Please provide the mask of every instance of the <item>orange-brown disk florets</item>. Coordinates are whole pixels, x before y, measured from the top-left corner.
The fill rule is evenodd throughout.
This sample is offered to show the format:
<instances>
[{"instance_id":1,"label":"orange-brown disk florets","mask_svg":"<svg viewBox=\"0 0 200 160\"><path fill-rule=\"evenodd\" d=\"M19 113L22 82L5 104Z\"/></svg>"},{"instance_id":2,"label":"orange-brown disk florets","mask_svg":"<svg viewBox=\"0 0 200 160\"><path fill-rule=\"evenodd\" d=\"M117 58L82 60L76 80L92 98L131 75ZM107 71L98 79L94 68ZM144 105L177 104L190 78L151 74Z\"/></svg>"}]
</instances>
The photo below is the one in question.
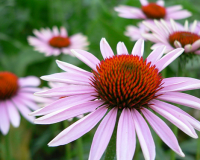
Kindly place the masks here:
<instances>
[{"instance_id":1,"label":"orange-brown disk florets","mask_svg":"<svg viewBox=\"0 0 200 160\"><path fill-rule=\"evenodd\" d=\"M166 9L164 7L157 5L159 4L153 3L149 3L149 4L145 6L141 6L143 7L141 8L143 12L147 17L147 18L154 19L160 19L165 17L166 13Z\"/></svg>"},{"instance_id":2,"label":"orange-brown disk florets","mask_svg":"<svg viewBox=\"0 0 200 160\"><path fill-rule=\"evenodd\" d=\"M53 47L60 48L66 47L70 45L70 39L68 37L56 36L54 37L49 40L49 44Z\"/></svg>"},{"instance_id":3,"label":"orange-brown disk florets","mask_svg":"<svg viewBox=\"0 0 200 160\"><path fill-rule=\"evenodd\" d=\"M179 31L172 33L169 37L169 41L171 45L175 47L174 45L174 41L176 40L180 42L182 46L183 47L188 44L192 44L199 39L200 39L200 36L194 33L192 33L188 31Z\"/></svg>"},{"instance_id":4,"label":"orange-brown disk florets","mask_svg":"<svg viewBox=\"0 0 200 160\"><path fill-rule=\"evenodd\" d=\"M92 85L96 90L98 94L98 98L104 100L105 102L110 108L117 107L120 109L127 108L139 108L147 104L152 99L156 98L155 93L161 89L162 78L159 74L158 69L155 68L155 65L148 64L144 61L142 57L130 55L118 55L104 60L103 59L97 67L97 71L93 71L94 75L91 80L92 81Z\"/></svg>"},{"instance_id":5,"label":"orange-brown disk florets","mask_svg":"<svg viewBox=\"0 0 200 160\"><path fill-rule=\"evenodd\" d=\"M18 89L18 80L17 76L12 73L8 72L0 72L0 100L5 100L10 98L16 94Z\"/></svg>"}]
</instances>

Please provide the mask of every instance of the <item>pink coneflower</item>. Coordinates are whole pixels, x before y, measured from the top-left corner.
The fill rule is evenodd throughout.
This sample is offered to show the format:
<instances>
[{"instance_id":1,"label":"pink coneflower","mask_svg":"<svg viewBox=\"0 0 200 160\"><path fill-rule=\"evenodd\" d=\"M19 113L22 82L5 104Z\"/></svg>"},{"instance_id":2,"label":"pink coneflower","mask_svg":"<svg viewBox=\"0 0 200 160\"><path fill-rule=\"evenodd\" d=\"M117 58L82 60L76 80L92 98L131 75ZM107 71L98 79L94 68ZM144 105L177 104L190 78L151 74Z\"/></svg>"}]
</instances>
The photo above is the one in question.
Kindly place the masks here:
<instances>
[{"instance_id":1,"label":"pink coneflower","mask_svg":"<svg viewBox=\"0 0 200 160\"><path fill-rule=\"evenodd\" d=\"M40 80L38 78L31 76L23 78L19 78L14 74L10 72L2 71L0 73L0 130L5 136L8 132L10 127L10 122L14 127L18 127L20 123L20 118L19 111L28 121L33 122L34 118L27 115L31 112L31 110L35 110L38 109L37 105L35 101L33 93L40 90L36 87L40 84Z\"/></svg>"},{"instance_id":2,"label":"pink coneflower","mask_svg":"<svg viewBox=\"0 0 200 160\"><path fill-rule=\"evenodd\" d=\"M200 109L200 99L184 93L178 92L200 88L200 80L184 77L161 78L160 72L182 53L184 50L180 48L174 50L162 57L165 47L159 47L152 51L145 61L143 58L144 41L141 39L136 42L131 54L129 54L123 42L117 43L117 55L115 55L106 40L103 38L100 43L101 52L104 60L100 60L90 53L82 50L73 50L74 55L89 66L92 70L92 73L65 62L57 61L58 66L66 72L43 76L42 79L50 81L66 83L69 87L56 88L37 94L41 96L57 97L58 96L68 96L32 113L34 116L45 115L35 120L35 123L42 124L49 124L56 123L75 116L86 113L91 112L87 115L64 130L49 143L49 146L55 146L64 145L77 139L92 129L97 123L101 122L94 136L89 155L89 160L96 160L100 159L106 148L110 140L116 121L117 113L121 113L117 128L117 137L116 141L117 155L117 160L131 160L134 154L136 145L136 134L137 134L145 159L155 160L155 145L149 127L145 120L146 119L155 131L166 144L180 156L184 156L182 151L175 136L167 124L150 110L152 110L160 114L179 128L184 132L194 138L198 138L194 128L200 130L200 122L179 108L162 100L188 106L193 108Z\"/></svg>"},{"instance_id":3,"label":"pink coneflower","mask_svg":"<svg viewBox=\"0 0 200 160\"><path fill-rule=\"evenodd\" d=\"M30 36L28 37L28 41L30 45L34 46L35 50L45 53L46 56L50 56L52 55L57 56L61 54L62 53L67 54L71 54L70 50L73 49L87 49L87 48L89 44L87 40L87 39L88 38L80 33L73 35L69 37L67 31L64 27L60 27L60 32L57 27L53 27L52 32L49 28L45 29L41 29L40 31L36 30L33 31L36 37Z\"/></svg>"},{"instance_id":4,"label":"pink coneflower","mask_svg":"<svg viewBox=\"0 0 200 160\"><path fill-rule=\"evenodd\" d=\"M177 23L171 19L170 23L165 23L167 22L163 20L159 21L155 21L155 25L151 25L153 24L147 22L143 22L152 32L153 33L143 34L143 35L145 38L155 43L152 47L153 48L164 45L166 46L166 52L168 52L176 48L183 48L185 49L184 53L200 54L200 30L196 27L197 25L197 21L193 21L195 22L191 25L188 25L188 21L185 21L185 25L183 27L181 24Z\"/></svg>"},{"instance_id":5,"label":"pink coneflower","mask_svg":"<svg viewBox=\"0 0 200 160\"><path fill-rule=\"evenodd\" d=\"M130 6L122 5L118 7L115 7L115 11L117 11L119 16L124 18L133 19L147 19L151 20L152 19L163 19L168 20L172 18L173 19L183 19L188 17L191 16L191 13L186 10L182 10L182 6L180 5L173 6L169 7L164 7L164 2L163 0L159 0L155 3L150 3L146 0L140 0L141 6L142 4L141 8L132 7Z\"/></svg>"}]
</instances>

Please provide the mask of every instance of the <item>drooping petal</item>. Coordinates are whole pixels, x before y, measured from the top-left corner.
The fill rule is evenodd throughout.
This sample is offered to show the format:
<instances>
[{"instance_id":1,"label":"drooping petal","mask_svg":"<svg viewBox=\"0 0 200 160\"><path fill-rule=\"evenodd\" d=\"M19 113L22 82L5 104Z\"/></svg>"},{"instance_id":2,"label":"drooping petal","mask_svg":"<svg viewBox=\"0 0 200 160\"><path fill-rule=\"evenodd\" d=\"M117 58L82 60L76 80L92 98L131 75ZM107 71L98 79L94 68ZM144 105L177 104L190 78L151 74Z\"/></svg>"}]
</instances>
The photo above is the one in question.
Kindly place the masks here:
<instances>
[{"instance_id":1,"label":"drooping petal","mask_svg":"<svg viewBox=\"0 0 200 160\"><path fill-rule=\"evenodd\" d=\"M185 156L180 147L176 138L174 134L171 130L166 124L166 123L157 116L147 109L145 108L144 107L141 111L149 123L161 139L173 150L178 154L183 157Z\"/></svg>"},{"instance_id":2,"label":"drooping petal","mask_svg":"<svg viewBox=\"0 0 200 160\"><path fill-rule=\"evenodd\" d=\"M145 160L154 160L155 158L155 146L153 138L151 134L151 132L146 122L139 112L138 111L134 109L132 112L133 116L133 118L137 135L142 149L143 154L145 158Z\"/></svg>"},{"instance_id":3,"label":"drooping petal","mask_svg":"<svg viewBox=\"0 0 200 160\"><path fill-rule=\"evenodd\" d=\"M10 121L14 127L18 127L20 124L20 117L19 113L16 108L11 101L7 100L6 102L5 100L5 103L8 113Z\"/></svg>"},{"instance_id":4,"label":"drooping petal","mask_svg":"<svg viewBox=\"0 0 200 160\"><path fill-rule=\"evenodd\" d=\"M55 111L39 118L34 121L37 124L50 124L55 123L69 119L85 113L94 111L97 107L101 106L104 103L101 101L90 101L80 104L76 105L72 107L62 110Z\"/></svg>"},{"instance_id":5,"label":"drooping petal","mask_svg":"<svg viewBox=\"0 0 200 160\"><path fill-rule=\"evenodd\" d=\"M198 109L200 110L200 99L196 97L185 93L175 92L167 92L161 95L156 99L158 99L170 102L179 104L193 108Z\"/></svg>"},{"instance_id":6,"label":"drooping petal","mask_svg":"<svg viewBox=\"0 0 200 160\"><path fill-rule=\"evenodd\" d=\"M118 42L117 47L117 54L120 55L124 54L128 54L128 51L124 43L122 42Z\"/></svg>"},{"instance_id":7,"label":"drooping petal","mask_svg":"<svg viewBox=\"0 0 200 160\"><path fill-rule=\"evenodd\" d=\"M136 55L140 57L144 56L143 55L144 49L144 40L143 39L139 39L138 42L137 40L134 46L132 51L132 55Z\"/></svg>"},{"instance_id":8,"label":"drooping petal","mask_svg":"<svg viewBox=\"0 0 200 160\"><path fill-rule=\"evenodd\" d=\"M192 49L190 50L194 51L200 48L200 39L196 41L192 44Z\"/></svg>"},{"instance_id":9,"label":"drooping petal","mask_svg":"<svg viewBox=\"0 0 200 160\"><path fill-rule=\"evenodd\" d=\"M9 116L7 111L6 108L7 107L5 103L6 102L0 101L0 117L1 115L0 122L0 128L3 135L6 135L8 133L10 126Z\"/></svg>"},{"instance_id":10,"label":"drooping petal","mask_svg":"<svg viewBox=\"0 0 200 160\"><path fill-rule=\"evenodd\" d=\"M110 46L106 40L105 38L102 38L100 42L100 47L101 53L104 59L109 58L114 56L114 54Z\"/></svg>"},{"instance_id":11,"label":"drooping petal","mask_svg":"<svg viewBox=\"0 0 200 160\"><path fill-rule=\"evenodd\" d=\"M167 107L168 105L167 103L160 101L156 100L152 100L152 103L155 105L150 105L151 110L152 109L164 117L168 120L175 125L184 132L190 136L194 138L198 138L198 137L194 129L187 120L182 117L180 113L176 112L175 113L173 109L172 111L171 109Z\"/></svg>"},{"instance_id":12,"label":"drooping petal","mask_svg":"<svg viewBox=\"0 0 200 160\"><path fill-rule=\"evenodd\" d=\"M122 112L120 116L117 131L117 159L120 160L132 160L135 151L136 143L135 130L135 126L133 120L132 114L131 114L130 110L125 108Z\"/></svg>"},{"instance_id":13,"label":"drooping petal","mask_svg":"<svg viewBox=\"0 0 200 160\"><path fill-rule=\"evenodd\" d=\"M157 62L156 63L156 67L157 67L159 71L161 71L166 67L174 60L184 52L184 49L180 48L176 48L178 49L175 49L172 51L168 53Z\"/></svg>"},{"instance_id":14,"label":"drooping petal","mask_svg":"<svg viewBox=\"0 0 200 160\"><path fill-rule=\"evenodd\" d=\"M51 146L57 146L66 144L71 142L77 139L83 135L91 130L102 118L105 114L107 110L107 108L105 107L100 107L100 108L91 113L74 123L70 126L57 135L48 145Z\"/></svg>"},{"instance_id":15,"label":"drooping petal","mask_svg":"<svg viewBox=\"0 0 200 160\"><path fill-rule=\"evenodd\" d=\"M39 78L33 76L29 76L24 78L19 78L18 83L19 81L19 85L22 87L29 86L39 86L40 85L40 81Z\"/></svg>"},{"instance_id":16,"label":"drooping petal","mask_svg":"<svg viewBox=\"0 0 200 160\"><path fill-rule=\"evenodd\" d=\"M36 115L34 116L38 115L36 116L47 114L55 111L60 110L66 109L74 106L91 100L95 97L89 94L84 94L86 95L80 95L72 96L60 99L46 106L31 113L29 114L32 115Z\"/></svg>"},{"instance_id":17,"label":"drooping petal","mask_svg":"<svg viewBox=\"0 0 200 160\"><path fill-rule=\"evenodd\" d=\"M104 118L100 124L94 136L90 151L89 158L89 160L99 160L103 154L109 142L113 132L115 125L117 114L117 109L113 108Z\"/></svg>"}]
</instances>

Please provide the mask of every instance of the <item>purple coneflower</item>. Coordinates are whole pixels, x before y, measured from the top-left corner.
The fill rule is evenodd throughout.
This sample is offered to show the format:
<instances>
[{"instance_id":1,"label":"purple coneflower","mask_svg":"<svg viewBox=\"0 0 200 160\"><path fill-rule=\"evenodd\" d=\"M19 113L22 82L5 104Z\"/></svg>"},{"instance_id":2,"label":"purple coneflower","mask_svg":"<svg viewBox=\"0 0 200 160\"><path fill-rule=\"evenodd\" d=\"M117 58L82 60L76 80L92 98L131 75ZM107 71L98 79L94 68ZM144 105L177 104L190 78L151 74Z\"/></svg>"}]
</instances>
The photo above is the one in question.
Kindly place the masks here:
<instances>
[{"instance_id":1,"label":"purple coneflower","mask_svg":"<svg viewBox=\"0 0 200 160\"><path fill-rule=\"evenodd\" d=\"M117 160L131 160L134 154L136 145L136 133L139 140L145 159L151 160L155 160L155 146L154 141L147 123L148 122L162 140L174 151L181 156L185 156L182 151L174 134L164 121L151 111L157 112L171 122L188 135L194 138L198 137L194 129L200 130L200 122L179 108L166 102L171 102L183 105L197 109L200 109L200 99L185 93L179 91L183 91L200 88L200 80L186 77L161 78L160 72L182 53L185 49L179 48L174 50L162 57L165 47L159 47L152 51L148 57L143 60L144 42L141 38L136 43L130 55L122 42L117 43L117 55L115 55L106 40L103 38L100 43L101 52L104 59L100 60L90 53L82 50L73 50L74 55L90 67L93 71L89 72L68 63L57 61L58 66L66 72L63 72L41 77L42 79L50 81L66 83L69 86L55 88L42 92L38 92L37 95L48 97L57 97L64 96L67 98L62 98L47 106L41 109L37 110L31 114L36 116L45 115L35 120L36 124L49 124L56 123L81 114L90 113L85 116L64 130L53 139L48 146L55 146L64 145L77 139L92 129L97 123L101 122L94 136L89 155L90 160L96 160L100 159L106 148L109 142L116 124L117 114L121 114L117 126L117 137L116 141L117 155Z\"/></svg>"}]
</instances>

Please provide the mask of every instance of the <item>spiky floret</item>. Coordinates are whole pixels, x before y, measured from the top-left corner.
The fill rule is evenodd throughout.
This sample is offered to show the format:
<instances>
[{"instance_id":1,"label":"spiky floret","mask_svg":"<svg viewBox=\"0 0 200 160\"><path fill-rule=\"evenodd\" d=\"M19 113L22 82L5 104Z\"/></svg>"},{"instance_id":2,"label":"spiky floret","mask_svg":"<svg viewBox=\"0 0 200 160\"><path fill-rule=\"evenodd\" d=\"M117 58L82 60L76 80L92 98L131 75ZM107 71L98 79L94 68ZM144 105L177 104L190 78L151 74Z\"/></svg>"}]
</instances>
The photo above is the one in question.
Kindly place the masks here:
<instances>
[{"instance_id":1,"label":"spiky floret","mask_svg":"<svg viewBox=\"0 0 200 160\"><path fill-rule=\"evenodd\" d=\"M8 72L0 72L0 100L5 100L10 98L16 94L18 90L19 86L18 85L18 78L15 74Z\"/></svg>"},{"instance_id":2,"label":"spiky floret","mask_svg":"<svg viewBox=\"0 0 200 160\"><path fill-rule=\"evenodd\" d=\"M141 8L143 12L146 16L147 17L151 19L160 19L165 18L166 13L166 9L163 7L155 3L150 3L147 5L141 7L143 8Z\"/></svg>"},{"instance_id":3,"label":"spiky floret","mask_svg":"<svg viewBox=\"0 0 200 160\"><path fill-rule=\"evenodd\" d=\"M174 43L176 40L181 43L182 47L183 47L188 44L192 44L196 41L200 39L200 36L195 33L194 33L187 31L177 31L169 35L169 41L172 46L175 47L174 44Z\"/></svg>"},{"instance_id":4,"label":"spiky floret","mask_svg":"<svg viewBox=\"0 0 200 160\"><path fill-rule=\"evenodd\" d=\"M59 48L66 47L70 45L70 39L66 37L58 36L54 36L56 37L52 37L49 41L49 44L53 47Z\"/></svg>"},{"instance_id":5,"label":"spiky floret","mask_svg":"<svg viewBox=\"0 0 200 160\"><path fill-rule=\"evenodd\" d=\"M151 100L157 97L155 94L157 91L161 89L162 79L158 71L155 66L145 62L142 57L131 55L117 55L115 56L101 61L97 67L97 71L93 71L94 76L91 79L92 85L96 90L98 94L98 98L102 99L110 108L117 107L120 109L127 108L134 108L138 109L145 105Z\"/></svg>"}]
</instances>

